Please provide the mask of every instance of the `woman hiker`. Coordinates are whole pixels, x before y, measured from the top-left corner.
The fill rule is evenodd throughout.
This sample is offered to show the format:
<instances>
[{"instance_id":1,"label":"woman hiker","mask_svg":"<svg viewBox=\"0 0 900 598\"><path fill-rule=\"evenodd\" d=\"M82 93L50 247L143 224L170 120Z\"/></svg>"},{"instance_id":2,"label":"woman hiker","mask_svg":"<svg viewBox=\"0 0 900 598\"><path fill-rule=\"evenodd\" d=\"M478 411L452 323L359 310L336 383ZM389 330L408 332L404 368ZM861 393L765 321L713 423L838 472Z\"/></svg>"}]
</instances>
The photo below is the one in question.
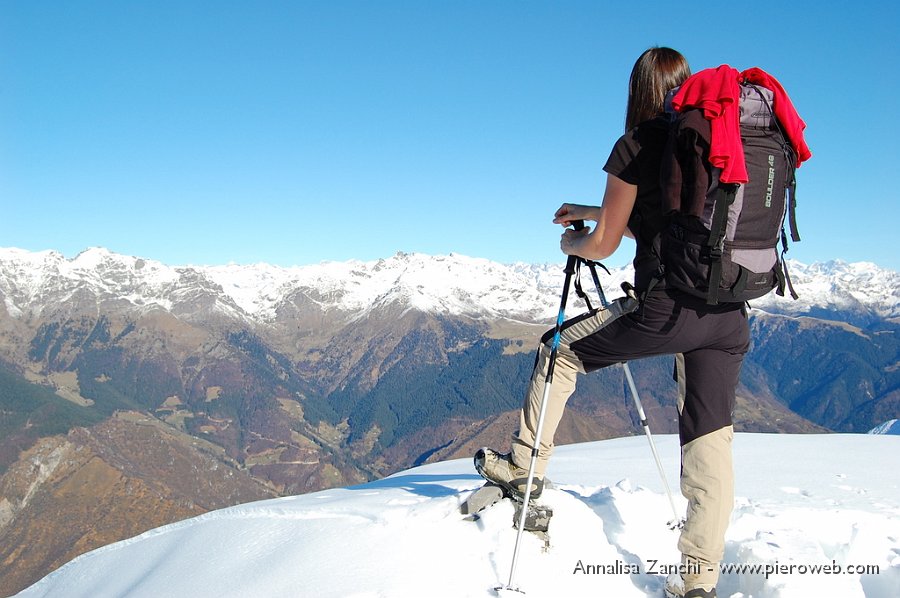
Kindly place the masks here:
<instances>
[{"instance_id":1,"label":"woman hiker","mask_svg":"<svg viewBox=\"0 0 900 598\"><path fill-rule=\"evenodd\" d=\"M661 202L660 167L668 133L664 107L666 94L691 75L686 59L673 49L657 47L646 50L637 60L630 75L625 134L615 143L606 164L607 182L601 207L563 203L552 220L565 227L579 220L596 223L581 230L566 229L561 238L562 253L600 261L613 253L626 235L636 240L634 291L587 318L574 318L563 325L538 453L531 498L541 495L544 473L553 448L553 438L567 400L575 388L577 375L634 359L667 354L676 355L681 456L681 490L688 502L686 520L677 545L682 555L682 575L670 576L666 589L670 596L689 598L714 597L725 534L733 507L732 428L731 416L742 360L749 347L749 325L743 304L707 305L705 301L656 284L647 292L659 266L657 241L666 221ZM520 428L513 436L510 454L482 448L476 456L476 467L482 476L518 496L524 495L550 352L549 335L543 341L520 416Z\"/></svg>"}]
</instances>

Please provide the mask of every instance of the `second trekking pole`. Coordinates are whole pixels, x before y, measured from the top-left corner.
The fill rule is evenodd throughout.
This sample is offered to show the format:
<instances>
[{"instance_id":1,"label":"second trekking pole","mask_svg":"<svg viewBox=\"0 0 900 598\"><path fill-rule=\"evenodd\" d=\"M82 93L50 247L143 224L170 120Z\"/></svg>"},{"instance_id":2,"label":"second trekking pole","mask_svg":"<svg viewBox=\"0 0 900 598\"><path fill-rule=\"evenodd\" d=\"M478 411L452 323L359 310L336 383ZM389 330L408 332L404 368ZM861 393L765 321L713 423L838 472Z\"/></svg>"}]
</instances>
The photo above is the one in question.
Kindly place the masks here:
<instances>
[{"instance_id":1,"label":"second trekking pole","mask_svg":"<svg viewBox=\"0 0 900 598\"><path fill-rule=\"evenodd\" d=\"M669 486L665 472L649 428L649 423L645 414L628 362L624 360L621 364L643 429L647 438L673 514L673 519L667 523L671 529L681 528L682 520L677 511L672 493ZM599 279L594 262L587 260L582 260L589 267L602 307L606 308L608 304Z\"/></svg>"},{"instance_id":2,"label":"second trekking pole","mask_svg":"<svg viewBox=\"0 0 900 598\"><path fill-rule=\"evenodd\" d=\"M534 480L537 460L543 431L543 427L560 341L561 332L565 317L565 310L568 298L570 284L580 258L576 256L569 256L564 270L565 276L558 314L551 343L548 365L531 454L522 507L518 522L516 540L508 581L506 585L494 589L502 595L509 591L525 594L514 585L515 576L528 507L531 496L532 484ZM580 230L584 228L584 221L576 221L572 223L574 230Z\"/></svg>"}]
</instances>

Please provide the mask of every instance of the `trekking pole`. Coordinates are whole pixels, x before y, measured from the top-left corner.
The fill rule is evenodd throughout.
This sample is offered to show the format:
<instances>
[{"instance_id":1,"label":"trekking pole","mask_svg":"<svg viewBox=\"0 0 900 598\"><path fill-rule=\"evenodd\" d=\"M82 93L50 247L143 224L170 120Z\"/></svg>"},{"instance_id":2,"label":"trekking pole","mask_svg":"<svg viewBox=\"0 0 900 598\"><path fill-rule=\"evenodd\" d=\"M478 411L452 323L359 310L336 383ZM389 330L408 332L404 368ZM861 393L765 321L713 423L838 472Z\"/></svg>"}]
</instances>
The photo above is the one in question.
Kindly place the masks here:
<instances>
[{"instance_id":1,"label":"trekking pole","mask_svg":"<svg viewBox=\"0 0 900 598\"><path fill-rule=\"evenodd\" d=\"M580 257L569 255L564 271L565 276L560 305L552 340L547 372L541 401L528 473L526 480L526 488L521 511L518 521L516 541L507 585L493 588L501 596L510 591L523 594L525 593L514 586L514 582L521 542L525 525L532 484L534 480L536 466L546 413L549 394L553 378L569 291L570 284ZM574 231L584 229L584 222L579 220L572 223Z\"/></svg>"},{"instance_id":2,"label":"trekking pole","mask_svg":"<svg viewBox=\"0 0 900 598\"><path fill-rule=\"evenodd\" d=\"M673 514L673 519L667 523L670 529L682 528L683 524L682 519L678 514L670 487L650 430L648 421L642 406L628 362L624 360L621 364L643 429L647 438ZM589 267L602 307L606 308L609 304L602 289L594 262L589 260L582 260Z\"/></svg>"}]
</instances>

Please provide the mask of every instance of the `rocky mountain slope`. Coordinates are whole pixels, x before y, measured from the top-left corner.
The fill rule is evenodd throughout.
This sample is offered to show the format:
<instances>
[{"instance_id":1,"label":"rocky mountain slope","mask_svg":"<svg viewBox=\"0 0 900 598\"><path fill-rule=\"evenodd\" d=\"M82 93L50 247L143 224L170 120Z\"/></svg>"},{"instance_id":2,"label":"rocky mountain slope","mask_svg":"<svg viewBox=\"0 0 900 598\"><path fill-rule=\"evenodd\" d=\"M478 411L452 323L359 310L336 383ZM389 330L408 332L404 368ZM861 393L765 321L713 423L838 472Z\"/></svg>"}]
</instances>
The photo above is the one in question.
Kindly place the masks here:
<instances>
[{"instance_id":1,"label":"rocky mountain slope","mask_svg":"<svg viewBox=\"0 0 900 598\"><path fill-rule=\"evenodd\" d=\"M35 576L54 569L87 550L138 534L163 524L235 504L277 496L274 489L251 476L224 456L219 447L184 434L147 415L131 412L119 412L114 416L90 428L75 427L66 435L43 437L24 452L0 479L0 595L5 595L34 581Z\"/></svg>"}]
</instances>

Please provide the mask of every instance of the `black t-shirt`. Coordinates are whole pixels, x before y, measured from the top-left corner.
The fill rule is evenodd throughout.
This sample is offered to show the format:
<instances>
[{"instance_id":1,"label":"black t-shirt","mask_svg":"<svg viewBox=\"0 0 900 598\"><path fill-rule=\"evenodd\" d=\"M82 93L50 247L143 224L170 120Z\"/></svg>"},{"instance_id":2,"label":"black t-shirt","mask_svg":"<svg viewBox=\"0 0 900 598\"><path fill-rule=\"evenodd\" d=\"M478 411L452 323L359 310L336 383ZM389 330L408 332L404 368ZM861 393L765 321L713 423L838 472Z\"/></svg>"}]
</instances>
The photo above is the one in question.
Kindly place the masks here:
<instances>
[{"instance_id":1,"label":"black t-shirt","mask_svg":"<svg viewBox=\"0 0 900 598\"><path fill-rule=\"evenodd\" d=\"M633 262L635 270L635 288L639 291L645 290L658 269L659 235L667 224L662 207L660 181L660 166L668 135L669 123L663 116L641 123L624 134L615 144L603 169L609 174L638 187L636 201L628 222L628 227L636 241L636 254Z\"/></svg>"}]
</instances>

